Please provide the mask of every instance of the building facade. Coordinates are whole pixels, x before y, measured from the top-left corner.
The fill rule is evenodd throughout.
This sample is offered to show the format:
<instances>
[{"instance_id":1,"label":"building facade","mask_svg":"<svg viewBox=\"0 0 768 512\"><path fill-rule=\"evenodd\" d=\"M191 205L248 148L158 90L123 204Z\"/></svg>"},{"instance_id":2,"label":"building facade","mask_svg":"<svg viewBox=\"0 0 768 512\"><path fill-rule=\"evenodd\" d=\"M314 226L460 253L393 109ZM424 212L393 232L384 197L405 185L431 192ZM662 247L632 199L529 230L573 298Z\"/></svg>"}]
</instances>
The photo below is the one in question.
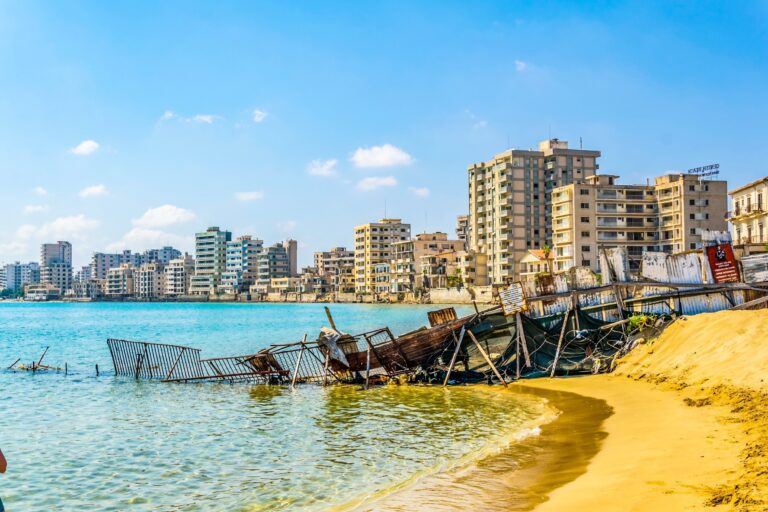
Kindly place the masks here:
<instances>
[{"instance_id":1,"label":"building facade","mask_svg":"<svg viewBox=\"0 0 768 512\"><path fill-rule=\"evenodd\" d=\"M222 291L225 293L233 294L248 290L251 285L255 283L258 275L258 257L261 253L263 249L263 240L254 239L248 235L243 235L232 241L227 242L226 251L226 269L222 277Z\"/></svg>"},{"instance_id":2,"label":"building facade","mask_svg":"<svg viewBox=\"0 0 768 512\"><path fill-rule=\"evenodd\" d=\"M25 286L29 284L40 283L40 267L38 263L34 262L24 263L16 262L7 265L2 269L4 274L4 283L0 283L0 289L7 289L14 292L19 292L23 291Z\"/></svg>"},{"instance_id":3,"label":"building facade","mask_svg":"<svg viewBox=\"0 0 768 512\"><path fill-rule=\"evenodd\" d=\"M355 226L355 292L360 293L381 293L381 281L376 281L377 277L375 267L381 264L389 265L392 258L392 243L410 240L410 224L403 223L399 218L382 219L378 222Z\"/></svg>"},{"instance_id":4,"label":"building facade","mask_svg":"<svg viewBox=\"0 0 768 512\"><path fill-rule=\"evenodd\" d=\"M257 258L257 277L256 281L257 287L260 293L268 293L271 289L273 280L289 277L295 277L290 275L290 267L288 251L284 243L278 243L264 248Z\"/></svg>"},{"instance_id":5,"label":"building facade","mask_svg":"<svg viewBox=\"0 0 768 512\"><path fill-rule=\"evenodd\" d=\"M221 283L222 276L226 270L226 254L227 242L231 241L231 232L222 230L215 226L209 228L204 232L196 233L195 252L195 272L190 284L189 293L193 295L206 295L218 293Z\"/></svg>"},{"instance_id":6,"label":"building facade","mask_svg":"<svg viewBox=\"0 0 768 512\"><path fill-rule=\"evenodd\" d=\"M554 243L552 248L553 252L554 271L563 271L575 266L587 266L599 273L599 249L626 246L631 270L638 270L644 251L659 251L673 253L700 248L702 244L702 231L707 230L726 231L727 194L726 181L702 180L697 176L686 174L670 174L656 178L653 185L619 185L615 175L600 175L589 178L584 182L561 187L554 191L553 210Z\"/></svg>"},{"instance_id":7,"label":"building facade","mask_svg":"<svg viewBox=\"0 0 768 512\"><path fill-rule=\"evenodd\" d=\"M73 276L72 263L72 245L66 241L59 241L55 243L47 243L41 245L40 261L41 284L53 288L58 289L62 297L66 291L72 289L72 280Z\"/></svg>"},{"instance_id":8,"label":"building facade","mask_svg":"<svg viewBox=\"0 0 768 512\"><path fill-rule=\"evenodd\" d=\"M135 288L134 273L135 269L130 263L124 263L118 267L110 269L107 274L106 296L113 298L127 298L133 296L135 292Z\"/></svg>"},{"instance_id":9,"label":"building facade","mask_svg":"<svg viewBox=\"0 0 768 512\"><path fill-rule=\"evenodd\" d=\"M465 250L468 246L469 242L469 215L461 215L457 217L456 226L455 230L457 239L462 241L465 245Z\"/></svg>"},{"instance_id":10,"label":"building facade","mask_svg":"<svg viewBox=\"0 0 768 512\"><path fill-rule=\"evenodd\" d=\"M165 295L171 297L177 297L189 294L189 289L195 266L194 258L190 255L185 254L184 256L171 260L165 268Z\"/></svg>"},{"instance_id":11,"label":"building facade","mask_svg":"<svg viewBox=\"0 0 768 512\"><path fill-rule=\"evenodd\" d=\"M413 292L418 289L427 287L424 281L421 263L422 256L444 252L452 251L456 252L464 249L464 242L460 240L449 240L446 233L437 232L417 234L415 239L395 242L392 245L392 252L390 284L392 293L407 292Z\"/></svg>"},{"instance_id":12,"label":"building facade","mask_svg":"<svg viewBox=\"0 0 768 512\"><path fill-rule=\"evenodd\" d=\"M744 246L756 246L759 251L759 246L764 246L768 241L768 209L765 204L768 200L768 176L730 191L732 207L729 218L733 228L733 236L734 244Z\"/></svg>"},{"instance_id":13,"label":"building facade","mask_svg":"<svg viewBox=\"0 0 768 512\"><path fill-rule=\"evenodd\" d=\"M165 296L166 286L166 278L164 265L156 260L155 262L143 263L139 268L134 271L134 292L137 297L144 300L157 299Z\"/></svg>"},{"instance_id":14,"label":"building facade","mask_svg":"<svg viewBox=\"0 0 768 512\"><path fill-rule=\"evenodd\" d=\"M488 275L491 284L499 284L516 279L519 274L520 263L530 249L538 249L552 243L551 218L552 191L557 187L580 181L597 173L600 151L567 148L569 143L556 139L540 142L538 151L512 149L496 155L489 161L473 164L468 167L469 196L469 214L468 225L470 250L487 255Z\"/></svg>"}]
</instances>

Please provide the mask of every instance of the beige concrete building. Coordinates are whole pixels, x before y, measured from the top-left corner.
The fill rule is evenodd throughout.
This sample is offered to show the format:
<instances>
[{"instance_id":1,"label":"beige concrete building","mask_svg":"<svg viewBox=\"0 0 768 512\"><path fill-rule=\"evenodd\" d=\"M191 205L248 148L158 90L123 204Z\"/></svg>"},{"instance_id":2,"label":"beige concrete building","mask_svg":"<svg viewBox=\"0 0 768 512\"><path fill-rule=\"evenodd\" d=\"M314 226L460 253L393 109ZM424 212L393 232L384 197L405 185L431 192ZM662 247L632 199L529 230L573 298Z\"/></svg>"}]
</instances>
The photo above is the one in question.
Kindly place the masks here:
<instances>
[{"instance_id":1,"label":"beige concrete building","mask_svg":"<svg viewBox=\"0 0 768 512\"><path fill-rule=\"evenodd\" d=\"M319 251L314 253L314 265L319 275L325 277L332 292L354 292L354 266L355 258L354 251L341 247L335 247L327 251ZM351 287L349 284L351 276Z\"/></svg>"},{"instance_id":2,"label":"beige concrete building","mask_svg":"<svg viewBox=\"0 0 768 512\"><path fill-rule=\"evenodd\" d=\"M747 247L752 246L750 252L759 251L768 241L768 209L766 205L768 198L768 176L737 188L730 192L732 207L729 218L733 228L733 236L734 244Z\"/></svg>"},{"instance_id":3,"label":"beige concrete building","mask_svg":"<svg viewBox=\"0 0 768 512\"><path fill-rule=\"evenodd\" d=\"M172 297L185 296L188 292L192 276L194 275L194 258L186 253L183 257L170 260L168 264L165 268L165 290L164 295Z\"/></svg>"},{"instance_id":4,"label":"beige concrete building","mask_svg":"<svg viewBox=\"0 0 768 512\"><path fill-rule=\"evenodd\" d=\"M131 264L124 263L117 267L109 269L107 273L107 281L106 296L114 298L123 298L132 296L135 292L134 272L135 270Z\"/></svg>"},{"instance_id":5,"label":"beige concrete building","mask_svg":"<svg viewBox=\"0 0 768 512\"><path fill-rule=\"evenodd\" d=\"M465 250L468 245L469 241L469 215L461 215L457 216L456 225L455 232L456 230L456 238L462 241L465 245Z\"/></svg>"},{"instance_id":6,"label":"beige concrete building","mask_svg":"<svg viewBox=\"0 0 768 512\"><path fill-rule=\"evenodd\" d=\"M618 177L613 175L600 175L589 178L584 182L557 188L553 194L553 258L555 271L563 271L575 266L587 266L600 273L598 248L627 247L630 269L638 270L643 251L681 252L702 247L702 230L709 229L719 231L726 231L727 190L725 181L705 180L691 174L670 174L656 178L653 185L620 185L616 183Z\"/></svg>"},{"instance_id":7,"label":"beige concrete building","mask_svg":"<svg viewBox=\"0 0 768 512\"><path fill-rule=\"evenodd\" d=\"M597 172L600 151L577 149L570 149L567 142L556 139L540 142L538 150L525 150L511 149L496 155L489 161L473 164L468 167L469 195L469 249L487 255L488 275L491 284L501 284L519 277L520 264L529 249L539 249L552 242L551 219L552 190L558 187L581 181Z\"/></svg>"},{"instance_id":8,"label":"beige concrete building","mask_svg":"<svg viewBox=\"0 0 768 512\"><path fill-rule=\"evenodd\" d=\"M528 254L521 261L522 268L520 274L521 278L528 278L540 273L547 273L551 272L550 266L552 254L547 255L544 250L536 249L528 250Z\"/></svg>"},{"instance_id":9,"label":"beige concrete building","mask_svg":"<svg viewBox=\"0 0 768 512\"><path fill-rule=\"evenodd\" d=\"M419 259L419 275L422 283L422 287L426 289L433 288L441 288L456 287L463 283L461 275L458 271L459 254L464 251L451 250L441 252L422 254Z\"/></svg>"},{"instance_id":10,"label":"beige concrete building","mask_svg":"<svg viewBox=\"0 0 768 512\"><path fill-rule=\"evenodd\" d=\"M403 223L401 219L387 218L378 222L359 225L355 227L355 292L360 293L380 293L383 287L381 280L377 281L377 277L381 279L381 275L376 275L374 271L376 266L385 263L389 265L392 258L392 244L410 239L410 224Z\"/></svg>"},{"instance_id":11,"label":"beige concrete building","mask_svg":"<svg viewBox=\"0 0 768 512\"><path fill-rule=\"evenodd\" d=\"M434 254L452 251L460 251L464 249L464 242L460 240L449 240L447 234L442 232L416 234L416 239L399 241L392 244L392 257L390 267L390 289L393 293L412 292L425 287L421 266L421 257L428 254Z\"/></svg>"},{"instance_id":12,"label":"beige concrete building","mask_svg":"<svg viewBox=\"0 0 768 512\"><path fill-rule=\"evenodd\" d=\"M476 252L471 250L466 251L460 251L458 254L458 271L465 286L485 286L489 285L487 258L485 254Z\"/></svg>"},{"instance_id":13,"label":"beige concrete building","mask_svg":"<svg viewBox=\"0 0 768 512\"><path fill-rule=\"evenodd\" d=\"M143 299L155 299L164 296L166 289L166 278L164 270L164 265L158 262L143 263L139 268L134 271L134 292L137 297Z\"/></svg>"},{"instance_id":14,"label":"beige concrete building","mask_svg":"<svg viewBox=\"0 0 768 512\"><path fill-rule=\"evenodd\" d=\"M72 268L72 244L66 241L59 241L55 243L45 243L41 245L40 258L40 283L49 287L58 289L62 295L72 288L73 273Z\"/></svg>"}]
</instances>

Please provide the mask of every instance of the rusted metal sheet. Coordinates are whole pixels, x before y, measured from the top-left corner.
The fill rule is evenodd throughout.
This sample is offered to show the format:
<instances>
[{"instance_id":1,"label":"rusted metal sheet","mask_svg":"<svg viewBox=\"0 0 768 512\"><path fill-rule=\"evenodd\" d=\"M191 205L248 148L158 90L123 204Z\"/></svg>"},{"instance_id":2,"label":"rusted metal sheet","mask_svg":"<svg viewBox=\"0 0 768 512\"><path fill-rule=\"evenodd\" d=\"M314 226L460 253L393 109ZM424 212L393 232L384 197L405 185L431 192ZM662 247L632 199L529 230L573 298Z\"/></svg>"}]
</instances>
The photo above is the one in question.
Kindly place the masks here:
<instances>
[{"instance_id":1,"label":"rusted metal sheet","mask_svg":"<svg viewBox=\"0 0 768 512\"><path fill-rule=\"evenodd\" d=\"M661 283L682 284L693 284L706 283L701 251L683 253L670 255L662 252L648 252L643 253L641 267L641 274L643 278Z\"/></svg>"},{"instance_id":2,"label":"rusted metal sheet","mask_svg":"<svg viewBox=\"0 0 768 512\"><path fill-rule=\"evenodd\" d=\"M601 284L597 275L589 267L581 266L576 266L571 269L571 278L572 288L579 290L597 287Z\"/></svg>"},{"instance_id":3,"label":"rusted metal sheet","mask_svg":"<svg viewBox=\"0 0 768 512\"><path fill-rule=\"evenodd\" d=\"M432 327L454 321L458 318L455 310L453 307L427 312L429 322Z\"/></svg>"},{"instance_id":4,"label":"rusted metal sheet","mask_svg":"<svg viewBox=\"0 0 768 512\"><path fill-rule=\"evenodd\" d=\"M768 253L765 253L742 257L741 261L743 273L744 281L748 283L757 283L768 282Z\"/></svg>"}]
</instances>

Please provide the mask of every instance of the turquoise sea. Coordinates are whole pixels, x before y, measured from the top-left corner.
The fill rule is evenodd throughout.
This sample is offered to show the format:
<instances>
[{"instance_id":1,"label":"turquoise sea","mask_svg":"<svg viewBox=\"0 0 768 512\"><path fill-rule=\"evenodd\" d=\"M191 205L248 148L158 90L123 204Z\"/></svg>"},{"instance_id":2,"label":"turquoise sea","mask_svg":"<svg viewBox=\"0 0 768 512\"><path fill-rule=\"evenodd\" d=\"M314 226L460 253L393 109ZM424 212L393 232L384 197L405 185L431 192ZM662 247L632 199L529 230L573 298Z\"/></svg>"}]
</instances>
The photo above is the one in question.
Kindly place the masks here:
<instances>
[{"instance_id":1,"label":"turquoise sea","mask_svg":"<svg viewBox=\"0 0 768 512\"><path fill-rule=\"evenodd\" d=\"M448 471L498 450L532 429L550 412L543 399L509 392L484 392L468 387L386 386L365 391L355 386L302 386L295 390L274 386L140 382L113 376L106 339L111 337L187 345L202 348L202 358L251 353L272 343L298 341L306 332L311 340L327 322L322 304L20 303L0 302L0 435L0 445L8 460L8 473L0 476L0 494L9 512L62 510L219 511L345 510L440 471ZM338 328L352 333L386 325L398 334L426 324L426 312L436 307L389 305L330 305ZM19 357L22 363L35 362L49 345L44 363L69 368L69 375L5 370ZM470 313L471 308L457 307L460 314ZM97 363L102 375L94 374Z\"/></svg>"}]
</instances>

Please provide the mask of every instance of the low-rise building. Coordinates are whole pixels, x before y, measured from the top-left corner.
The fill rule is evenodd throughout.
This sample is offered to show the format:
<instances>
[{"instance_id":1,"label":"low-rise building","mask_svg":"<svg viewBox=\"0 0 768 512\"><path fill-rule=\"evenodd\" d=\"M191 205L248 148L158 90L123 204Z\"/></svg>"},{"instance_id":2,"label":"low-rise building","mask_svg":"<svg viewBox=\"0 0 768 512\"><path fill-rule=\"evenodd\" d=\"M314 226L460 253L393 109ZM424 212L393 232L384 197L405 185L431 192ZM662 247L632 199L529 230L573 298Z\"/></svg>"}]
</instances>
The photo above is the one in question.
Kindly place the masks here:
<instances>
[{"instance_id":1,"label":"low-rise building","mask_svg":"<svg viewBox=\"0 0 768 512\"><path fill-rule=\"evenodd\" d=\"M457 256L458 258L458 273L461 278L463 285L472 287L479 286L488 286L489 282L487 259L487 255L470 250L465 251L460 251Z\"/></svg>"},{"instance_id":2,"label":"low-rise building","mask_svg":"<svg viewBox=\"0 0 768 512\"><path fill-rule=\"evenodd\" d=\"M441 232L417 234L415 239L399 241L392 244L391 274L390 279L391 291L395 293L404 292L413 292L420 288L426 287L423 280L420 267L421 257L427 254L434 254L455 251L460 251L464 249L464 242L460 240L448 240L448 234Z\"/></svg>"},{"instance_id":3,"label":"low-rise building","mask_svg":"<svg viewBox=\"0 0 768 512\"><path fill-rule=\"evenodd\" d=\"M270 292L275 293L279 293L284 295L290 293L295 293L301 290L301 277L286 276L284 277L272 278L270 284Z\"/></svg>"},{"instance_id":4,"label":"low-rise building","mask_svg":"<svg viewBox=\"0 0 768 512\"><path fill-rule=\"evenodd\" d=\"M521 278L525 278L533 276L537 274L551 272L551 252L546 252L540 249L533 249L528 251L528 255L524 257L521 261L522 268L520 274Z\"/></svg>"},{"instance_id":5,"label":"low-rise building","mask_svg":"<svg viewBox=\"0 0 768 512\"><path fill-rule=\"evenodd\" d=\"M420 280L424 289L457 287L463 282L459 271L458 270L459 255L461 251L449 250L449 251L425 254L420 257Z\"/></svg>"},{"instance_id":6,"label":"low-rise building","mask_svg":"<svg viewBox=\"0 0 768 512\"><path fill-rule=\"evenodd\" d=\"M728 216L733 228L733 244L748 248L750 252L763 252L768 241L768 209L765 205L768 201L768 176L739 187L729 192L731 197L732 209Z\"/></svg>"}]
</instances>

